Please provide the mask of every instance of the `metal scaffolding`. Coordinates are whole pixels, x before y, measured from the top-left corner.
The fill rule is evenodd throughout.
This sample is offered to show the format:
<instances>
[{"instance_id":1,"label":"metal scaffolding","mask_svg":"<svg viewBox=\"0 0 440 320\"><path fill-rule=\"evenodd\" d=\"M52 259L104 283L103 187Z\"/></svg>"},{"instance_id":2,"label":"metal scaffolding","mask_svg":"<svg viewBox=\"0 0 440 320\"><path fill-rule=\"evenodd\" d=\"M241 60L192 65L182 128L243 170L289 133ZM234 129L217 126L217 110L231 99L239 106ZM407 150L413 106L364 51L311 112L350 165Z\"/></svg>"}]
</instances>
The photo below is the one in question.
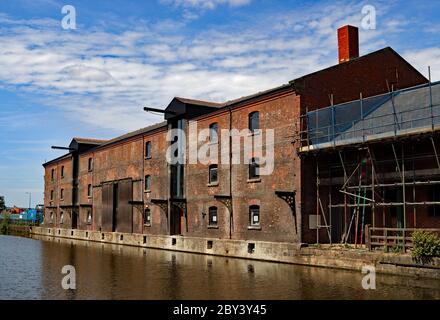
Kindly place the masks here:
<instances>
[{"instance_id":1,"label":"metal scaffolding","mask_svg":"<svg viewBox=\"0 0 440 320\"><path fill-rule=\"evenodd\" d=\"M403 234L409 230L408 225L417 228L418 208L440 206L440 191L438 198L420 201L417 196L419 188L440 186L440 161L436 143L440 129L440 82L398 91L375 97L364 99L361 94L359 100L306 113L300 119L301 127L300 138L301 142L300 153L306 157L312 155L315 162L316 186L316 242L320 244L320 230L325 229L329 244L339 242L363 246L370 235L365 233L375 229L382 231L386 240L389 215L386 213L393 209L396 213L397 230L403 230ZM424 148L415 150L414 139L418 139ZM337 234L334 223L342 219L343 223ZM402 247L406 248L406 239L404 235ZM377 151L382 155L379 160L376 156ZM320 216L325 224L320 226ZM338 239L333 238L336 233Z\"/></svg>"}]
</instances>

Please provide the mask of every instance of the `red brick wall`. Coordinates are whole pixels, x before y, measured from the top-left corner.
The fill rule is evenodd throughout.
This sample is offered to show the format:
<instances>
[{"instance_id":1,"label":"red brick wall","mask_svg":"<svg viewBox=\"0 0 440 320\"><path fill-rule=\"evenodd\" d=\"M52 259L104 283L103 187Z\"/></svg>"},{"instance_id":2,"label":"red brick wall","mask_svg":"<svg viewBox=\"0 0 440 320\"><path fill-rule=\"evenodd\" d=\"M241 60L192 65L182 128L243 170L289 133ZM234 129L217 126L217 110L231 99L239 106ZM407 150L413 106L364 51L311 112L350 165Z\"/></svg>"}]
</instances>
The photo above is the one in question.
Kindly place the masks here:
<instances>
[{"instance_id":1,"label":"red brick wall","mask_svg":"<svg viewBox=\"0 0 440 320\"><path fill-rule=\"evenodd\" d=\"M297 81L297 89L301 94L301 107L309 110L313 110L331 105L330 97L333 93L333 98L334 104L337 104L359 99L361 93L366 97L377 95L389 92L389 88L387 84L388 79L389 86L393 85L395 90L410 87L428 82L420 73L419 73L395 54L390 47L383 50L327 69L304 77Z\"/></svg>"},{"instance_id":2,"label":"red brick wall","mask_svg":"<svg viewBox=\"0 0 440 320\"><path fill-rule=\"evenodd\" d=\"M143 144L144 148L143 159L144 166L143 171L143 176L147 175L151 175L151 192L148 193L144 192L145 187L143 181L141 191L143 195L144 204L151 210L151 226L143 226L143 220L141 221L136 230L141 233L154 235L167 234L168 227L167 224L167 212L164 212L159 206L150 204L152 199L168 199L169 189L168 166L166 160L167 143L166 138L167 130L163 130L158 132L150 134L146 134L143 138ZM145 144L147 141L151 142L151 159L145 159Z\"/></svg>"},{"instance_id":3,"label":"red brick wall","mask_svg":"<svg viewBox=\"0 0 440 320\"><path fill-rule=\"evenodd\" d=\"M68 228L69 225L68 214L64 214L64 223L60 226L60 213L66 210L61 207L72 205L72 172L73 174L72 158L67 158L46 166L45 169L45 189L44 194L45 214L44 223L47 225L51 225L55 227L63 227ZM50 213L53 213L53 224L50 223ZM61 176L62 167L64 167L64 177ZM54 178L52 181L52 169L54 169ZM63 188L63 199L61 199L61 191ZM51 200L51 191L53 191L53 200Z\"/></svg>"},{"instance_id":4,"label":"red brick wall","mask_svg":"<svg viewBox=\"0 0 440 320\"><path fill-rule=\"evenodd\" d=\"M295 174L299 171L300 162L295 160L295 149L294 140L296 120L299 112L299 98L289 88L281 92L261 98L260 100L232 110L232 128L239 130L248 129L248 114L255 111L260 112L260 127L263 131L267 129L275 129L275 168L273 174L268 176L261 176L261 180L254 182L248 181L248 164L233 165L232 172L233 220L232 239L293 242L297 241L296 229L291 211L287 203L276 196L274 191L300 191L299 175ZM214 195L229 195L229 165L219 165L219 186L208 186L208 165L197 164L187 166L186 190L188 206L188 235L207 237L229 238L229 213L225 206L214 199ZM207 129L209 125L215 122L219 123L219 130L229 129L229 113L228 111L198 119L198 130ZM249 230L249 209L250 205L260 205L261 230ZM212 205L218 208L219 225L218 229L208 229L208 210Z\"/></svg>"}]
</instances>

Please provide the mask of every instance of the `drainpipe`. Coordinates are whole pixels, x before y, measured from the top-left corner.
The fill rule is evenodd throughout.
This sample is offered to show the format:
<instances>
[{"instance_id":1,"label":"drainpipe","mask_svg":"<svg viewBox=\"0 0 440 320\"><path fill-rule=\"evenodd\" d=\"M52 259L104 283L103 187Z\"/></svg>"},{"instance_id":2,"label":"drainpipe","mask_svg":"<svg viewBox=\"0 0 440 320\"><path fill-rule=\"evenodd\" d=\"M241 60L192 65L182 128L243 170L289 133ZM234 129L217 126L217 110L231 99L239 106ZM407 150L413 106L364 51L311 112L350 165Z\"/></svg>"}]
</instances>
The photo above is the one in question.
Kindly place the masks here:
<instances>
[{"instance_id":1,"label":"drainpipe","mask_svg":"<svg viewBox=\"0 0 440 320\"><path fill-rule=\"evenodd\" d=\"M230 106L229 109L229 190L231 204L230 209L229 215L230 213L229 222L229 239L232 239L233 216L233 211L232 190L232 138L231 134L232 126L232 110Z\"/></svg>"}]
</instances>

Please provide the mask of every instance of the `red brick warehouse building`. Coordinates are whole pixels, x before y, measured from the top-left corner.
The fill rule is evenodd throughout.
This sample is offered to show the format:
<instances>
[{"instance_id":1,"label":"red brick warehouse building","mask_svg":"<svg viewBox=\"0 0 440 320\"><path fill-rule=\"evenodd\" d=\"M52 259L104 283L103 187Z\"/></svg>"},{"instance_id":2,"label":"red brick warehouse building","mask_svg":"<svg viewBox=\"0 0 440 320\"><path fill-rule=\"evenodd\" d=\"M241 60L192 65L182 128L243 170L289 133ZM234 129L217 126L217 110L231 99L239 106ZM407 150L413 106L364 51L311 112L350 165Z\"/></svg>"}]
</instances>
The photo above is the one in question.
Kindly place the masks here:
<instances>
[{"instance_id":1,"label":"red brick warehouse building","mask_svg":"<svg viewBox=\"0 0 440 320\"><path fill-rule=\"evenodd\" d=\"M339 64L296 79L285 85L225 103L218 103L175 97L164 111L166 121L107 141L73 138L67 155L45 163L45 225L61 228L154 235L177 235L207 238L299 243L322 241L339 241L344 238L353 243L352 230L344 229L354 213L352 208L340 213L338 220L327 210L332 203L320 200L322 189L317 181L316 162L338 161L340 153L335 144L328 149L315 147L321 142L319 126L314 127L310 121L317 110L327 110L337 105L385 94L407 88L427 85L429 81L390 47L359 57L358 30L347 25L338 31L339 45ZM168 129L181 128L189 138L190 123L197 121L197 134L206 129L212 132L234 129L241 130L250 129L252 138L268 129L274 130L274 171L270 176L258 175L255 162L247 163L168 164L166 152L171 143L167 139ZM231 150L232 139L212 139L209 144L221 150ZM429 210L422 210L418 226L427 228L439 221L430 219ZM344 146L353 149L345 156L357 158L363 151L348 143ZM339 185L332 185L337 179L329 183L333 198L340 197ZM187 149L191 141L176 140L179 149ZM241 153L250 159L257 157L242 148ZM356 192L352 192L354 200L360 197ZM386 221L385 226L393 226L391 221ZM379 105L370 112L381 110ZM322 170L328 175L328 167ZM264 150L272 146L263 145Z\"/></svg>"}]
</instances>

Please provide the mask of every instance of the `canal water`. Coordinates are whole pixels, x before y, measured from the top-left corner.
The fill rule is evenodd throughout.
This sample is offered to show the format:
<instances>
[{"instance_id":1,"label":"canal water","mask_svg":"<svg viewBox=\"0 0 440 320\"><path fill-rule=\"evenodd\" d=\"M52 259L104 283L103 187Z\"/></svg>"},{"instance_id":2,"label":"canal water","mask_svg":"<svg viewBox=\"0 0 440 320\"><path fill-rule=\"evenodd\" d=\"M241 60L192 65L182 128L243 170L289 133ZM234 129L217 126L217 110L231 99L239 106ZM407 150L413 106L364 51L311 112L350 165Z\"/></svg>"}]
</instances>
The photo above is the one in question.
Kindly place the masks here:
<instances>
[{"instance_id":1,"label":"canal water","mask_svg":"<svg viewBox=\"0 0 440 320\"><path fill-rule=\"evenodd\" d=\"M362 288L362 274L358 272L252 261L181 253L70 240L39 236L30 238L7 236L0 236L0 299L186 299L309 299L440 299L440 281L393 276L377 275L377 289L367 291ZM63 290L61 284L64 275L61 271L64 265L73 265L76 269L76 290Z\"/></svg>"}]
</instances>

